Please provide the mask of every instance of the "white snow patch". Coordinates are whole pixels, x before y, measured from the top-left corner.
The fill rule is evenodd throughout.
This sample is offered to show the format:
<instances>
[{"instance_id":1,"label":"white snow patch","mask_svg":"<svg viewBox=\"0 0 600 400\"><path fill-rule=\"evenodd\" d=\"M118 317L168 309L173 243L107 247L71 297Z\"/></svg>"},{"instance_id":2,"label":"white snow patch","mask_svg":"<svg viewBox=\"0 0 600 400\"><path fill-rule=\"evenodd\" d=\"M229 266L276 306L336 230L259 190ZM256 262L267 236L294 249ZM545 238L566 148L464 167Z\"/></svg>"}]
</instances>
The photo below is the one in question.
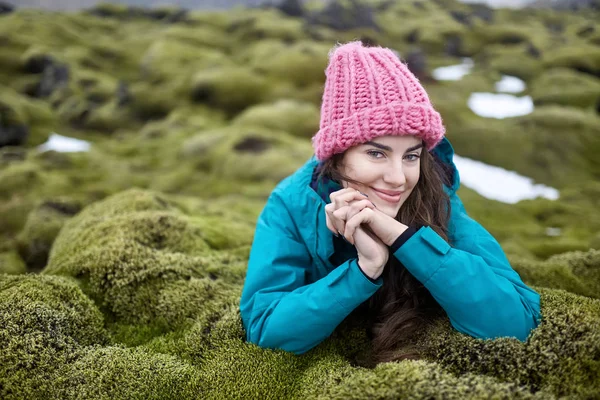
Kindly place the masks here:
<instances>
[{"instance_id":1,"label":"white snow patch","mask_svg":"<svg viewBox=\"0 0 600 400\"><path fill-rule=\"evenodd\" d=\"M461 79L470 72L473 66L473 61L469 58L463 58L462 63L460 64L442 67L437 68L432 71L432 74L435 79L440 81L447 80L451 80L455 81Z\"/></svg>"},{"instance_id":2,"label":"white snow patch","mask_svg":"<svg viewBox=\"0 0 600 400\"><path fill-rule=\"evenodd\" d=\"M479 92L475 92L470 95L467 103L470 109L476 114L482 117L499 119L526 115L532 112L534 108L533 102L530 96L517 97L509 94L499 94Z\"/></svg>"},{"instance_id":3,"label":"white snow patch","mask_svg":"<svg viewBox=\"0 0 600 400\"><path fill-rule=\"evenodd\" d=\"M59 152L84 152L89 151L91 146L89 142L85 141L60 135L54 132L53 131L51 135L48 140L48 141L38 146L38 151L43 152L51 150Z\"/></svg>"},{"instance_id":4,"label":"white snow patch","mask_svg":"<svg viewBox=\"0 0 600 400\"><path fill-rule=\"evenodd\" d=\"M454 162L459 172L461 183L477 192L484 197L506 203L514 204L522 200L542 197L553 200L558 199L560 193L556 189L540 184L534 184L533 179L522 176L513 171L509 171L499 167L488 165L482 162L454 155Z\"/></svg>"},{"instance_id":5,"label":"white snow patch","mask_svg":"<svg viewBox=\"0 0 600 400\"><path fill-rule=\"evenodd\" d=\"M525 90L526 85L524 81L516 77L507 75L503 75L500 81L496 82L495 86L496 92L515 93L519 93Z\"/></svg>"}]
</instances>

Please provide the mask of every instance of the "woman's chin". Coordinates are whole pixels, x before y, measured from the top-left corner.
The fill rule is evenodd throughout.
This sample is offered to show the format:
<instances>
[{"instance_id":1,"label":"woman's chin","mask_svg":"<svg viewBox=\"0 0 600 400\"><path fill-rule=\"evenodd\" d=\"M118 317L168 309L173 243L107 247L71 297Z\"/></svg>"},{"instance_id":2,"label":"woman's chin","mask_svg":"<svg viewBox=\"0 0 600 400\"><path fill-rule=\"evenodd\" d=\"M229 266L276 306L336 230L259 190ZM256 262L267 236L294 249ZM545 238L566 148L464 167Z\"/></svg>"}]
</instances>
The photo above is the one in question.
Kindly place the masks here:
<instances>
[{"instance_id":1,"label":"woman's chin","mask_svg":"<svg viewBox=\"0 0 600 400\"><path fill-rule=\"evenodd\" d=\"M400 208L399 206L391 205L392 204L380 205L376 204L376 207L385 214L393 218L395 218Z\"/></svg>"}]
</instances>

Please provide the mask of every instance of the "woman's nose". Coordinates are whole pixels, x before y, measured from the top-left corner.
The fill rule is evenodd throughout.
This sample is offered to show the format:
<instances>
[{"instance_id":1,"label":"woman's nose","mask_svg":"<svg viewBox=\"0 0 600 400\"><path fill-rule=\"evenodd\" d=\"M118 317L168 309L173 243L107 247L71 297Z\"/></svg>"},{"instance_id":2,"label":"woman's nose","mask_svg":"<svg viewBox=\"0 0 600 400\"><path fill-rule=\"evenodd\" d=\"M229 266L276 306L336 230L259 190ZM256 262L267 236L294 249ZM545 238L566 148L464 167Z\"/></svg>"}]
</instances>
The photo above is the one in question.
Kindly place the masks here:
<instances>
[{"instance_id":1,"label":"woman's nose","mask_svg":"<svg viewBox=\"0 0 600 400\"><path fill-rule=\"evenodd\" d=\"M402 165L392 164L386 169L386 173L384 175L384 181L394 188L400 187L404 184L406 180L405 175L403 171Z\"/></svg>"}]
</instances>

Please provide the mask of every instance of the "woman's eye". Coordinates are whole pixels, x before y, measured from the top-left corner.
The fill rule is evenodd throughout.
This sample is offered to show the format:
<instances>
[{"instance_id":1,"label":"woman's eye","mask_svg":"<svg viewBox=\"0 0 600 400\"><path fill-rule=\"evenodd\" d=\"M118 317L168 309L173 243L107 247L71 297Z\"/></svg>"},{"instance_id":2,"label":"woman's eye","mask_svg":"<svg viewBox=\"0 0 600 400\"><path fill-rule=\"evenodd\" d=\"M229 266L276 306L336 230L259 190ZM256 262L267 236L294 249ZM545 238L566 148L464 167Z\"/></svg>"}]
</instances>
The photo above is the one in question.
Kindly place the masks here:
<instances>
[{"instance_id":1,"label":"woman's eye","mask_svg":"<svg viewBox=\"0 0 600 400\"><path fill-rule=\"evenodd\" d=\"M372 150L370 150L366 152L370 157L375 158L383 158L385 154L380 151Z\"/></svg>"},{"instance_id":2,"label":"woman's eye","mask_svg":"<svg viewBox=\"0 0 600 400\"><path fill-rule=\"evenodd\" d=\"M409 154L404 157L409 161L415 161L419 159L420 157L420 155L416 154Z\"/></svg>"}]
</instances>

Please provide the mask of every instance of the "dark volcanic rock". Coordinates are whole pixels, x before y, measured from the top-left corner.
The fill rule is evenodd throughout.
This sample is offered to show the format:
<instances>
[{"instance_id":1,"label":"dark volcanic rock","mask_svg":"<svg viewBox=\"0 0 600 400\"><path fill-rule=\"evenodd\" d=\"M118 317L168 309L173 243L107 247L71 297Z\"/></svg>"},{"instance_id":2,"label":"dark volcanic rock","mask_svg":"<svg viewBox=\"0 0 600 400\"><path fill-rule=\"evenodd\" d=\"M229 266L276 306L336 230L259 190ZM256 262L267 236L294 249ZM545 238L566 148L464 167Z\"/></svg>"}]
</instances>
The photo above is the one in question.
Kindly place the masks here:
<instances>
[{"instance_id":1,"label":"dark volcanic rock","mask_svg":"<svg viewBox=\"0 0 600 400\"><path fill-rule=\"evenodd\" d=\"M373 8L356 0L350 0L348 8L338 1L334 0L327 5L322 11L311 14L308 18L308 22L312 24L317 24L324 25L336 30L349 30L357 28L372 28L379 31L379 27L374 19L374 12Z\"/></svg>"},{"instance_id":2,"label":"dark volcanic rock","mask_svg":"<svg viewBox=\"0 0 600 400\"><path fill-rule=\"evenodd\" d=\"M289 16L296 17L303 17L305 13L304 8L300 0L282 0L276 7L285 14Z\"/></svg>"},{"instance_id":3,"label":"dark volcanic rock","mask_svg":"<svg viewBox=\"0 0 600 400\"><path fill-rule=\"evenodd\" d=\"M445 53L450 56L456 57L460 57L465 56L462 52L462 38L457 35L451 35L446 40L445 49Z\"/></svg>"},{"instance_id":4,"label":"dark volcanic rock","mask_svg":"<svg viewBox=\"0 0 600 400\"><path fill-rule=\"evenodd\" d=\"M527 48L527 54L534 58L540 58L541 54L541 51L531 43L528 43Z\"/></svg>"},{"instance_id":5,"label":"dark volcanic rock","mask_svg":"<svg viewBox=\"0 0 600 400\"><path fill-rule=\"evenodd\" d=\"M4 2L0 2L0 15L5 14L7 14L13 12L15 8L13 5Z\"/></svg>"},{"instance_id":6,"label":"dark volcanic rock","mask_svg":"<svg viewBox=\"0 0 600 400\"><path fill-rule=\"evenodd\" d=\"M25 144L29 135L29 130L27 126L19 123L10 123L13 112L10 108L0 103L0 147L5 146L20 146Z\"/></svg>"},{"instance_id":7,"label":"dark volcanic rock","mask_svg":"<svg viewBox=\"0 0 600 400\"><path fill-rule=\"evenodd\" d=\"M126 82L120 81L118 86L117 89L116 93L117 105L122 106L130 103L132 99L132 96L129 90L129 88Z\"/></svg>"},{"instance_id":8,"label":"dark volcanic rock","mask_svg":"<svg viewBox=\"0 0 600 400\"><path fill-rule=\"evenodd\" d=\"M425 53L420 49L414 49L408 52L404 58L408 66L412 73L416 75L419 80L424 80L427 76L427 65Z\"/></svg>"}]
</instances>

